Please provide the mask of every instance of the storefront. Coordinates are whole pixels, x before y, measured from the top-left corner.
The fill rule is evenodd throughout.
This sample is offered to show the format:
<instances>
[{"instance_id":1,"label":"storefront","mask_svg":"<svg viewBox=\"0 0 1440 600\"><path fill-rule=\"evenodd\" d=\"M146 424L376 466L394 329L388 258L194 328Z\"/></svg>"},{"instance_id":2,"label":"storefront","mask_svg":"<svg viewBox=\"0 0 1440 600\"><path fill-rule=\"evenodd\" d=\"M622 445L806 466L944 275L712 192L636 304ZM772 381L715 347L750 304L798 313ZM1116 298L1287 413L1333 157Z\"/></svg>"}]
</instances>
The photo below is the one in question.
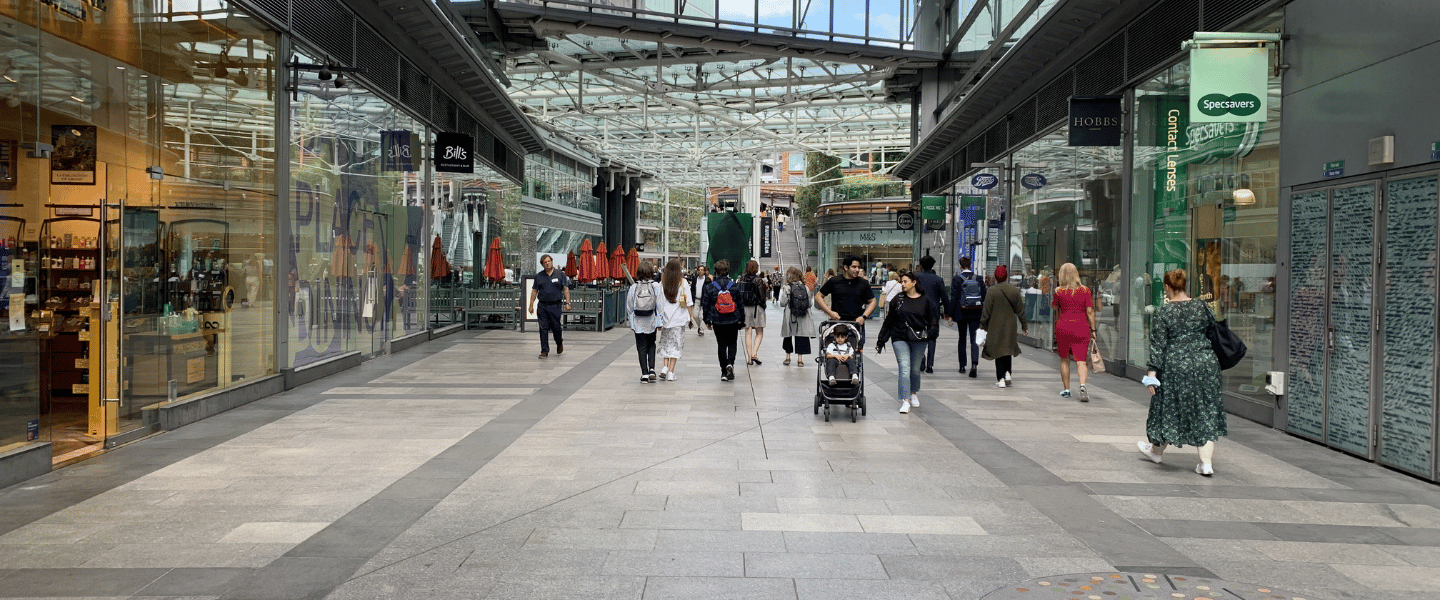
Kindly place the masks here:
<instances>
[{"instance_id":1,"label":"storefront","mask_svg":"<svg viewBox=\"0 0 1440 600\"><path fill-rule=\"evenodd\" d=\"M818 232L818 255L812 263L819 274L833 268L839 274L842 260L851 256L860 258L867 267L868 274L878 262L888 270L913 270L914 252L918 239L916 229L921 226L910 207L909 198L895 197L824 203L816 220Z\"/></svg>"},{"instance_id":2,"label":"storefront","mask_svg":"<svg viewBox=\"0 0 1440 600\"><path fill-rule=\"evenodd\" d=\"M148 409L174 399L241 384L276 373L274 304L286 296L276 288L275 101L277 35L236 7L221 1L208 3L214 11L143 15L123 3L9 3L0 8L0 70L0 270L4 287L0 307L10 316L1 336L3 407L0 411L0 450L48 441L55 465L71 462L156 429ZM120 43L139 37L148 43Z\"/></svg>"}]
</instances>

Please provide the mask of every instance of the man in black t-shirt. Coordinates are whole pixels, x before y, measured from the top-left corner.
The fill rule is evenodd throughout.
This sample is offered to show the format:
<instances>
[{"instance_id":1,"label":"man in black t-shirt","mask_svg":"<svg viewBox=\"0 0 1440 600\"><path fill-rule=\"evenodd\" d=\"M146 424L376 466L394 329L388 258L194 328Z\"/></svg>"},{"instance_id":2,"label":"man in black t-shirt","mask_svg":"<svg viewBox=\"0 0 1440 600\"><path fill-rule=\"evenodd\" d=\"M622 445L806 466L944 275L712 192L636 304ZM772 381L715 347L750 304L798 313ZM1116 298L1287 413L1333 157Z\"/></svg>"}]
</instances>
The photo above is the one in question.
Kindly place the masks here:
<instances>
[{"instance_id":1,"label":"man in black t-shirt","mask_svg":"<svg viewBox=\"0 0 1440 600\"><path fill-rule=\"evenodd\" d=\"M844 259L841 274L825 282L817 291L814 298L814 305L834 320L854 320L859 326L861 340L857 342L857 349L864 347L865 332L863 327L866 317L872 313L876 304L874 293L864 275L864 265L858 257L850 256ZM833 302L833 308L824 300L823 296L829 296Z\"/></svg>"}]
</instances>

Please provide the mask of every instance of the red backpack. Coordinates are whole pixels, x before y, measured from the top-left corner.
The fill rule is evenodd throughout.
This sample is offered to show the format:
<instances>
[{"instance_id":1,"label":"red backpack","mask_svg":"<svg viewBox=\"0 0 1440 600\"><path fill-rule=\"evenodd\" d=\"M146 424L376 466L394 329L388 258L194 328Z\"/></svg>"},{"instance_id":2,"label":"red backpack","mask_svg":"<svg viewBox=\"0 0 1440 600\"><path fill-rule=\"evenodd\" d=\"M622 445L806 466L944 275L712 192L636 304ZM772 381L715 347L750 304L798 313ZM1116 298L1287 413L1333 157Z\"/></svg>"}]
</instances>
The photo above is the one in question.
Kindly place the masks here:
<instances>
[{"instance_id":1,"label":"red backpack","mask_svg":"<svg viewBox=\"0 0 1440 600\"><path fill-rule=\"evenodd\" d=\"M714 283L718 291L717 297L715 303L715 309L718 314L731 314L735 312L736 305L732 296L729 290L733 287L735 281L731 280L726 288L721 289L718 282Z\"/></svg>"}]
</instances>

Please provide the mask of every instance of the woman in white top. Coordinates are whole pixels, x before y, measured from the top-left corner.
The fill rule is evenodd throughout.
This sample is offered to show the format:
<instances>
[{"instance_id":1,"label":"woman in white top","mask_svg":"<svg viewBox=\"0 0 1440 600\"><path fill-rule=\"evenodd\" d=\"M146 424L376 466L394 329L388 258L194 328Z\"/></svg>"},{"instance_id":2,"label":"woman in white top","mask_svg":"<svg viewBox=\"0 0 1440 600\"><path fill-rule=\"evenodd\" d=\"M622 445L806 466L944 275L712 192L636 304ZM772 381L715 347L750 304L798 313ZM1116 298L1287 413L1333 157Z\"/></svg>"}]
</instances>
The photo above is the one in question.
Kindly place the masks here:
<instances>
[{"instance_id":1,"label":"woman in white top","mask_svg":"<svg viewBox=\"0 0 1440 600\"><path fill-rule=\"evenodd\" d=\"M702 320L703 316L703 308L700 307L699 300L702 296L704 288L712 279L709 275L708 268L702 264L695 269L695 278L689 283L691 313L690 317L692 322ZM700 337L704 336L705 327L697 327L697 332Z\"/></svg>"},{"instance_id":2,"label":"woman in white top","mask_svg":"<svg viewBox=\"0 0 1440 600\"><path fill-rule=\"evenodd\" d=\"M672 259L663 269L661 283L663 295L659 299L663 325L659 335L658 346L658 355L663 361L659 372L660 380L676 381L675 366L682 354L684 343L684 331L686 327L693 327L689 307L696 303L684 279L680 261Z\"/></svg>"},{"instance_id":3,"label":"woman in white top","mask_svg":"<svg viewBox=\"0 0 1440 600\"><path fill-rule=\"evenodd\" d=\"M627 317L631 328L634 333L641 372L641 384L659 380L655 367L657 333L663 324L662 310L664 303L660 282L655 282L653 268L649 262L642 262L637 270L634 283L630 287L627 298Z\"/></svg>"},{"instance_id":4,"label":"woman in white top","mask_svg":"<svg viewBox=\"0 0 1440 600\"><path fill-rule=\"evenodd\" d=\"M882 288L881 293L883 297L883 307L888 309L891 301L896 296L902 291L902 287L899 281L899 273L891 271L888 275L888 280L886 280Z\"/></svg>"}]
</instances>

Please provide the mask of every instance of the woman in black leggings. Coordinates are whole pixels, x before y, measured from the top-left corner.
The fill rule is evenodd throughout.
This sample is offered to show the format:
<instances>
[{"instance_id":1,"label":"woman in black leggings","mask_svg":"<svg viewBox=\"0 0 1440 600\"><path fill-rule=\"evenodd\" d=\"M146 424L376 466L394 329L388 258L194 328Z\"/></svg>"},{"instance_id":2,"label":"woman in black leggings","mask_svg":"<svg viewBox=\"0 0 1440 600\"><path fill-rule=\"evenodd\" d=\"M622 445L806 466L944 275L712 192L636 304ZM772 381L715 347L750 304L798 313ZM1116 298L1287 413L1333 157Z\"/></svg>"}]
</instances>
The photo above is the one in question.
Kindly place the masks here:
<instances>
[{"instance_id":1,"label":"woman in black leggings","mask_svg":"<svg viewBox=\"0 0 1440 600\"><path fill-rule=\"evenodd\" d=\"M1007 268L1003 265L995 268L995 279L997 284L989 288L983 304L980 328L986 331L986 338L981 357L995 362L997 371L997 387L1006 389L1011 383L1012 357L1020 354L1017 331L1028 334L1028 324L1025 318L1023 297L1019 289L1009 281Z\"/></svg>"}]
</instances>

